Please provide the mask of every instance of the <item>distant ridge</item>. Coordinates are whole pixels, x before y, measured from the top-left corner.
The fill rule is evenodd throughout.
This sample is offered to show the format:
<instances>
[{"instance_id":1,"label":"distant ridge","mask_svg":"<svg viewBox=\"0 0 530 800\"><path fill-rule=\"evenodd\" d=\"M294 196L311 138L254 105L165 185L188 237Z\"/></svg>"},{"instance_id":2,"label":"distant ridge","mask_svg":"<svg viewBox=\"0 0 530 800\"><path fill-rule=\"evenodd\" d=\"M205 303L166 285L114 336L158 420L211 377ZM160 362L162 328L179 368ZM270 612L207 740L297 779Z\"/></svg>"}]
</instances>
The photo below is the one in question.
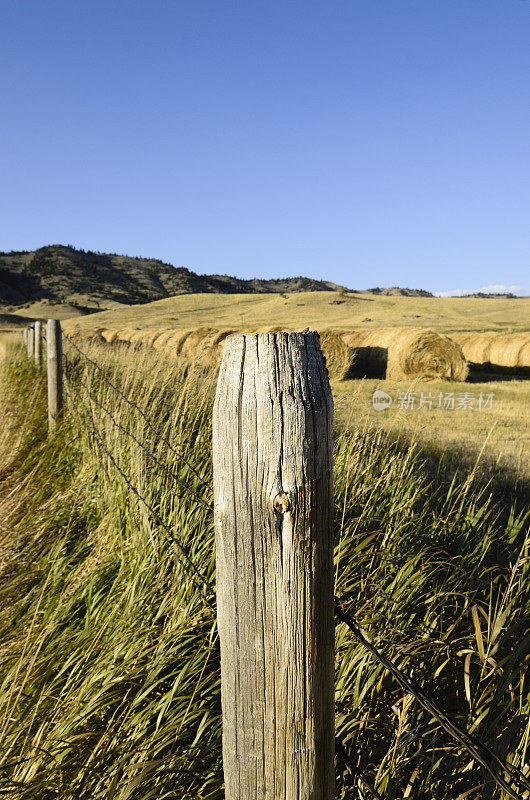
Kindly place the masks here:
<instances>
[{"instance_id":1,"label":"distant ridge","mask_svg":"<svg viewBox=\"0 0 530 800\"><path fill-rule=\"evenodd\" d=\"M435 297L432 293L426 290L420 289L414 289L397 287L385 288L376 287L366 290L373 294L388 296L424 297Z\"/></svg>"},{"instance_id":2,"label":"distant ridge","mask_svg":"<svg viewBox=\"0 0 530 800\"><path fill-rule=\"evenodd\" d=\"M337 291L346 289L334 283L304 277L247 280L223 275L200 275L183 267L175 267L160 260L79 250L69 245L49 245L36 250L0 253L0 305L17 305L45 300L57 303L68 302L103 306L110 301L126 304L140 304L179 294L196 293L224 293L229 294L274 292L281 293L308 291Z\"/></svg>"}]
</instances>

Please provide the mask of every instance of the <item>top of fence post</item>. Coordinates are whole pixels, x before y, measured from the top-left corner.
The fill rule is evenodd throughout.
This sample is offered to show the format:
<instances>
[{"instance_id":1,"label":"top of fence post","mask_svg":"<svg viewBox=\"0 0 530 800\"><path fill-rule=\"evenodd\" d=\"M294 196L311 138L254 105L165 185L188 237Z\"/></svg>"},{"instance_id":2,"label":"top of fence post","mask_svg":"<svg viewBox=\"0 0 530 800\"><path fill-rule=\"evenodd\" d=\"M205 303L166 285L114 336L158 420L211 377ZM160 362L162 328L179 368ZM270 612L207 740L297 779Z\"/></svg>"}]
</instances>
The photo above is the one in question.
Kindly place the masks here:
<instances>
[{"instance_id":1,"label":"top of fence post","mask_svg":"<svg viewBox=\"0 0 530 800\"><path fill-rule=\"evenodd\" d=\"M317 333L272 333L230 335L226 340L217 389L213 420L214 512L216 534L218 619L221 650L221 686L223 717L223 752L226 800L285 798L291 800L331 800L334 796L334 636L332 543L332 396Z\"/></svg>"}]
</instances>

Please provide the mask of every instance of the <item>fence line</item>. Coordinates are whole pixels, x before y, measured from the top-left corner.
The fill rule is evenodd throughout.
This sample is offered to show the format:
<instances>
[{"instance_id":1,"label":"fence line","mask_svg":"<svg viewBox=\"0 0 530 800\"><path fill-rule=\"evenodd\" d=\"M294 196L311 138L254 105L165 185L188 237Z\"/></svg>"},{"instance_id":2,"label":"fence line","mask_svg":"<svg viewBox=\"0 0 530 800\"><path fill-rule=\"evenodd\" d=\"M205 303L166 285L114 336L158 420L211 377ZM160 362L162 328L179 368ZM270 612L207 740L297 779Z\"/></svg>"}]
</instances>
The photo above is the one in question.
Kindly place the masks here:
<instances>
[{"instance_id":1,"label":"fence line","mask_svg":"<svg viewBox=\"0 0 530 800\"><path fill-rule=\"evenodd\" d=\"M109 459L128 487L149 512L167 535L172 546L176 546L193 571L194 575L189 574L181 557L174 551L178 561L190 577L209 608L214 611L214 606L204 591L201 582L214 595L214 589L208 580L197 568L187 550L176 538L171 530L158 513L130 480L126 473L120 467L112 454L105 445L95 423L90 410L76 391L78 398L85 411L93 431L93 437L98 447ZM69 388L69 381L66 379L65 386L73 407L82 422L84 422L83 416Z\"/></svg>"},{"instance_id":2,"label":"fence line","mask_svg":"<svg viewBox=\"0 0 530 800\"><path fill-rule=\"evenodd\" d=\"M497 785L513 800L523 800L521 796L499 772L500 769L518 789L530 793L530 781L521 770L503 759L439 708L425 693L418 684L404 673L371 643L356 620L343 609L339 599L335 597L334 610L336 618L347 626L361 644L392 676L405 692L412 695L424 710L435 719L442 729L468 753L490 776ZM73 409L101 453L108 459L130 490L144 506L167 536L176 558L190 578L211 611L215 612L214 590L212 584L198 569L186 548L176 538L171 530L158 513L121 468L105 443L92 414L91 402L100 408L110 419L113 425L132 439L158 467L211 512L214 507L202 498L165 465L138 439L115 419L113 415L94 395L87 384L78 376L76 380L88 394L88 406L66 372L64 384ZM198 472L189 462L153 425L143 410L115 386L98 363L79 348L70 337L64 336L65 340L88 362L100 373L103 379L114 391L121 398L141 416L150 431L183 463L189 468L204 487L212 489L211 485L204 481ZM335 749L350 771L364 786L371 797L382 800L380 793L372 786L365 773L354 765L341 739L337 736L335 740ZM51 326L49 320L47 332L48 355L51 347L56 347L57 375L62 376L53 378L55 385L63 378L62 363L72 372L74 366L64 353L60 356L56 334L61 325ZM29 357L39 366L38 348L42 337L42 326L37 323L23 331ZM275 519L281 527L290 516L290 498L279 485L274 501ZM238 414L241 410L242 374L240 371L238 384L230 387L236 391ZM324 784L319 787L320 794L314 796L320 800L332 796ZM234 786L231 794L227 793L227 798L243 798L240 785ZM249 484L247 501L251 501L250 513L253 519L256 511L251 497L253 489ZM296 366L306 369L311 362L302 358ZM222 713L226 715L226 706L233 698L224 699ZM61 398L54 416L55 421L62 405ZM275 340L275 358L279 359L279 351ZM48 376L53 370L48 356ZM229 779L234 778L233 768L229 767ZM282 334L286 336L304 336L304 334ZM222 395L220 403L226 403L226 395ZM282 429L282 435L290 433L288 429ZM225 781L227 777L226 757L225 753ZM217 494L216 505L220 504L220 498ZM244 342L242 352L244 357L246 344ZM304 340L304 349L307 345L307 336ZM243 335L235 338L247 340ZM242 567L236 560L238 571ZM209 596L204 591L204 586L208 590ZM74 400L73 391L79 401ZM235 431L228 431L228 437ZM225 408L220 410L223 417ZM275 366L281 365L281 359ZM92 430L86 424L87 419ZM215 459L215 445L214 441L214 463ZM218 562L219 558L219 544L218 540ZM226 585L221 591L226 592ZM259 724L264 725L263 718ZM226 382L226 366L224 378ZM80 410L79 402L84 410ZM237 580L235 572L233 578Z\"/></svg>"}]
</instances>

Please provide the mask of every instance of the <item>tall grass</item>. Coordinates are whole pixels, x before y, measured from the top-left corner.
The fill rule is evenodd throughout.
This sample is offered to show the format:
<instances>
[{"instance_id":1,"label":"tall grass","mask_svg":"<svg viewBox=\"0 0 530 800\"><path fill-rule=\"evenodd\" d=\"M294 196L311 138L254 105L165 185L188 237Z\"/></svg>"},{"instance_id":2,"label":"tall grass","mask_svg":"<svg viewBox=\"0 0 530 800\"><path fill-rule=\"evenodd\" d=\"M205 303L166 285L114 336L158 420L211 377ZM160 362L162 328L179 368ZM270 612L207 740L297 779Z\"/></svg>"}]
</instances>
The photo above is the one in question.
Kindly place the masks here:
<instances>
[{"instance_id":1,"label":"tall grass","mask_svg":"<svg viewBox=\"0 0 530 800\"><path fill-rule=\"evenodd\" d=\"M113 458L191 556L201 573L214 582L212 514L149 458L80 387L81 379L100 403L182 481L210 503L210 427L214 375L155 359L145 351L110 350L93 344L90 351L116 384L146 412L157 428L193 464L198 476L156 437L135 410L121 400L91 367L74 357L70 372L78 414L71 402L54 438L47 440L43 379L25 359L12 355L1 362L3 474L0 486L0 608L1 663L0 670L0 771L5 792L14 797L78 799L219 798L223 796L220 746L219 655L214 617L165 534L91 437L87 407ZM527 617L530 605L529 558L524 516L496 505L469 480L434 486L413 449L404 454L380 432L352 427L336 436L336 591L348 611L354 613L373 642L424 686L433 699L501 754L518 765L525 764L530 733L526 669L530 653ZM355 763L385 798L502 797L469 759L355 641L344 625L337 625L337 728ZM339 766L338 797L362 797L358 781Z\"/></svg>"}]
</instances>

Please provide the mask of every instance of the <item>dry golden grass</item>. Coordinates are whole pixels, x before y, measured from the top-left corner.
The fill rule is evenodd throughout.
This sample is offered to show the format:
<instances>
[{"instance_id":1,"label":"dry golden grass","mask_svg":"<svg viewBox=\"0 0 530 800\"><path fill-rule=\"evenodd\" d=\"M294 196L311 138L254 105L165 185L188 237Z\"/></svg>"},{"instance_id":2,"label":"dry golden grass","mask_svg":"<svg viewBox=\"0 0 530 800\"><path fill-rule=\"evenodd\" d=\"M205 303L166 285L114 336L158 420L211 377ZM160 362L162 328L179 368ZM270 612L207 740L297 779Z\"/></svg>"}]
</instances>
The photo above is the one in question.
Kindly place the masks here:
<instances>
[{"instance_id":1,"label":"dry golden grass","mask_svg":"<svg viewBox=\"0 0 530 800\"><path fill-rule=\"evenodd\" d=\"M457 467L465 469L476 467L482 476L495 482L516 485L530 482L530 427L527 410L530 403L530 381L517 380L465 383L385 381L367 379L332 383L338 422L352 428L369 422L404 443L415 442L435 459L441 459L444 454ZM387 410L375 411L372 404L372 395L377 388L392 396L393 403ZM410 393L414 395L414 408L398 408L398 396ZM444 403L449 393L454 393L455 409L439 407L440 392ZM473 409L458 408L459 398L472 395ZM493 394L492 408L478 408L480 394L487 405L487 395ZM427 402L419 409L422 391L425 399L432 395L432 409Z\"/></svg>"},{"instance_id":2,"label":"dry golden grass","mask_svg":"<svg viewBox=\"0 0 530 800\"><path fill-rule=\"evenodd\" d=\"M226 329L248 330L260 326L286 326L290 329L338 329L396 327L421 327L443 332L474 330L527 331L530 327L530 298L505 299L388 297L366 293L351 293L343 296L335 292L307 292L287 294L242 294L234 295L196 294L180 295L142 305L117 308L92 315L73 319L67 323L68 327L93 328L165 328L190 329L205 326Z\"/></svg>"}]
</instances>

